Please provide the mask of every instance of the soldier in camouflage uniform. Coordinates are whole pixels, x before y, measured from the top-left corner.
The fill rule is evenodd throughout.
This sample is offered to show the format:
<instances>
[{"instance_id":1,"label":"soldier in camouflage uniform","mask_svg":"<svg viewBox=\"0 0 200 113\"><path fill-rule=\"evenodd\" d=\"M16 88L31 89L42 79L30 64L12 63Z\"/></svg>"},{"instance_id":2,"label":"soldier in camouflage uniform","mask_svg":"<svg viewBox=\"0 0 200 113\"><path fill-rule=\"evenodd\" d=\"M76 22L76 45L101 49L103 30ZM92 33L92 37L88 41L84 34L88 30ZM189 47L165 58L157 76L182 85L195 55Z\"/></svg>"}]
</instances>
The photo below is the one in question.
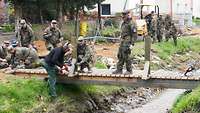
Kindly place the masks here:
<instances>
[{"instance_id":1,"label":"soldier in camouflage uniform","mask_svg":"<svg viewBox=\"0 0 200 113\"><path fill-rule=\"evenodd\" d=\"M172 19L170 15L167 15L165 18L165 37L166 41L168 41L170 37L170 30L172 23Z\"/></svg>"},{"instance_id":2,"label":"soldier in camouflage uniform","mask_svg":"<svg viewBox=\"0 0 200 113\"><path fill-rule=\"evenodd\" d=\"M46 42L46 46L48 50L51 50L56 47L59 47L59 45L63 40L62 34L60 30L57 26L57 22L56 20L52 20L52 21L49 27L45 29L43 36L43 38L44 38Z\"/></svg>"},{"instance_id":3,"label":"soldier in camouflage uniform","mask_svg":"<svg viewBox=\"0 0 200 113\"><path fill-rule=\"evenodd\" d=\"M134 41L136 40L137 36L137 32L136 23L132 21L132 19L131 15L129 11L127 11L123 13L123 22L121 28L121 40L120 45L117 56L119 61L118 60L117 66L117 70L114 71L113 74L122 74L123 66L125 63L126 65L126 70L128 70L124 73L127 74L131 74L132 72L132 61L131 56L130 58L132 48L134 45Z\"/></svg>"},{"instance_id":4,"label":"soldier in camouflage uniform","mask_svg":"<svg viewBox=\"0 0 200 113\"><path fill-rule=\"evenodd\" d=\"M11 58L12 61L11 66L12 64L12 68L24 66L23 68L34 68L39 65L39 58L35 49L31 48L21 47L14 47L16 48L11 47L10 49L9 47L9 52L11 53L12 57L11 56L12 60Z\"/></svg>"},{"instance_id":5,"label":"soldier in camouflage uniform","mask_svg":"<svg viewBox=\"0 0 200 113\"><path fill-rule=\"evenodd\" d=\"M4 43L1 47L0 45L0 69L5 68L9 66L8 63L9 58L8 60L8 54L7 47L9 46L9 42L8 41L4 41Z\"/></svg>"},{"instance_id":6,"label":"soldier in camouflage uniform","mask_svg":"<svg viewBox=\"0 0 200 113\"><path fill-rule=\"evenodd\" d=\"M158 42L161 42L163 38L164 26L165 25L162 15L160 15L157 20L157 36Z\"/></svg>"},{"instance_id":7,"label":"soldier in camouflage uniform","mask_svg":"<svg viewBox=\"0 0 200 113\"><path fill-rule=\"evenodd\" d=\"M177 45L177 29L174 23L172 23L170 27L169 36L169 38L173 38L174 44L176 47Z\"/></svg>"},{"instance_id":8,"label":"soldier in camouflage uniform","mask_svg":"<svg viewBox=\"0 0 200 113\"><path fill-rule=\"evenodd\" d=\"M92 52L92 48L88 45L87 45L85 40L83 40L80 36L78 40L77 51L77 61L75 65L75 71L78 71L78 67L80 66L80 72L84 72L84 68L87 68L88 69L88 73L91 73L92 72L91 68L92 60L92 55L93 57Z\"/></svg>"},{"instance_id":9,"label":"soldier in camouflage uniform","mask_svg":"<svg viewBox=\"0 0 200 113\"><path fill-rule=\"evenodd\" d=\"M154 43L156 42L157 32L157 18L154 14L151 24L152 24L150 29L149 34L153 40L153 44Z\"/></svg>"},{"instance_id":10,"label":"soldier in camouflage uniform","mask_svg":"<svg viewBox=\"0 0 200 113\"><path fill-rule=\"evenodd\" d=\"M21 20L20 21L20 26L18 30L17 31L16 36L18 41L20 45L20 46L25 47L30 47L30 46L33 42L34 38L33 40L34 36L33 38L33 32L32 28L28 25L27 24L25 20L23 19Z\"/></svg>"}]
</instances>

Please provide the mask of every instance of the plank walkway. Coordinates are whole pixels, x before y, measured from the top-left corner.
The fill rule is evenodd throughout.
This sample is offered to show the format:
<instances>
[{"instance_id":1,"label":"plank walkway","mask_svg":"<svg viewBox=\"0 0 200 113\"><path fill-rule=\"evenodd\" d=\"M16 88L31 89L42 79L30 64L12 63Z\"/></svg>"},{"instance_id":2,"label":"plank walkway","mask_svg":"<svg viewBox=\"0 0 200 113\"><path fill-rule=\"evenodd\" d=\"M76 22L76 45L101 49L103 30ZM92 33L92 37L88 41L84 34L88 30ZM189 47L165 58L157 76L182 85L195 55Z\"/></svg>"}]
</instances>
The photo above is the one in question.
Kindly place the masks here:
<instances>
[{"instance_id":1,"label":"plank walkway","mask_svg":"<svg viewBox=\"0 0 200 113\"><path fill-rule=\"evenodd\" d=\"M99 69L95 69L94 68L93 73L77 73L73 76L70 77L66 75L58 76L58 82L68 84L93 84L112 85L119 85L137 87L157 87L166 88L185 89L192 89L200 85L200 76L183 76L183 73L171 71L161 70L156 71L152 71L148 79L143 79L144 74L144 70L133 70L133 74L129 75L119 74L120 75L115 74L111 74L113 70ZM19 76L23 76L32 77L32 76L47 77L47 72L43 69L18 69L13 71L13 73Z\"/></svg>"}]
</instances>

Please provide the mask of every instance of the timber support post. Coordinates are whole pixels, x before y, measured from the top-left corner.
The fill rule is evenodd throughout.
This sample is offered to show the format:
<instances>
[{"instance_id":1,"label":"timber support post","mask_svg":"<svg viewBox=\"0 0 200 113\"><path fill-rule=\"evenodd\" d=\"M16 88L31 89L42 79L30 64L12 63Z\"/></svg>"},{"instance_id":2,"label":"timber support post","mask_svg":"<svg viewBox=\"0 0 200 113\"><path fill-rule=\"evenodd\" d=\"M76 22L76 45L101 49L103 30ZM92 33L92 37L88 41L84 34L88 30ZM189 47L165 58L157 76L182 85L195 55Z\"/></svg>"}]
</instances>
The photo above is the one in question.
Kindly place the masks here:
<instances>
[{"instance_id":1,"label":"timber support post","mask_svg":"<svg viewBox=\"0 0 200 113\"><path fill-rule=\"evenodd\" d=\"M144 76L141 78L147 80L149 78L150 72L150 63L151 55L150 57L151 49L151 37L147 36L144 38L145 40L144 39L145 43L145 59L144 72Z\"/></svg>"}]
</instances>

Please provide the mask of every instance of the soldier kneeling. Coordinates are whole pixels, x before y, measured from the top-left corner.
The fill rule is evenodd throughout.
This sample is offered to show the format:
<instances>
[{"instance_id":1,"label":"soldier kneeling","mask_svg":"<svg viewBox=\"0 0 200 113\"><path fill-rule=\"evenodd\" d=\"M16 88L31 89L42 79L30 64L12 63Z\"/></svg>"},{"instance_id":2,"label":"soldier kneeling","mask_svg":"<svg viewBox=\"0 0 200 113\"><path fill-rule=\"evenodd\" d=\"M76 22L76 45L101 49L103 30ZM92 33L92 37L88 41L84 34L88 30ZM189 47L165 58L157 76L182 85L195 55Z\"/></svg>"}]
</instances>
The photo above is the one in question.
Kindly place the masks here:
<instances>
[{"instance_id":1,"label":"soldier kneeling","mask_svg":"<svg viewBox=\"0 0 200 113\"><path fill-rule=\"evenodd\" d=\"M75 72L76 70L77 72L80 65L80 70L78 71L83 72L84 72L85 67L86 68L88 69L88 73L91 73L92 72L91 68L92 56L92 51L90 47L86 44L86 40L85 42L82 37L79 37L78 41L77 50L77 61L75 65Z\"/></svg>"},{"instance_id":2,"label":"soldier kneeling","mask_svg":"<svg viewBox=\"0 0 200 113\"><path fill-rule=\"evenodd\" d=\"M11 67L14 68L18 67L19 68L37 68L35 67L39 66L39 58L35 49L31 48L21 47L9 47L9 53L11 53Z\"/></svg>"}]
</instances>

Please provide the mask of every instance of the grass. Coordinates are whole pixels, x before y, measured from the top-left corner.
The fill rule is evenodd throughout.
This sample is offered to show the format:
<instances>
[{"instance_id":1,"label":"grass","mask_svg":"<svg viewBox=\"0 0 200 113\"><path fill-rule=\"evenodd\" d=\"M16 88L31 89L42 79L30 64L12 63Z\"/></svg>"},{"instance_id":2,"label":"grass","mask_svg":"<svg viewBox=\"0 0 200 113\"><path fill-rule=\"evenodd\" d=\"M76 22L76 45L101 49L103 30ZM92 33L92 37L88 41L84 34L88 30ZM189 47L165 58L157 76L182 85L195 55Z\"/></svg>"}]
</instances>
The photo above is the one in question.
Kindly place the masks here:
<instances>
[{"instance_id":1,"label":"grass","mask_svg":"<svg viewBox=\"0 0 200 113\"><path fill-rule=\"evenodd\" d=\"M200 19L199 18L197 19L193 19L193 21L196 25L200 25Z\"/></svg>"},{"instance_id":2,"label":"grass","mask_svg":"<svg viewBox=\"0 0 200 113\"><path fill-rule=\"evenodd\" d=\"M47 94L48 96L47 90L45 90L47 86L46 83L41 82L36 80L36 79L27 80L17 79L9 79L7 83L0 83L0 112L3 113L20 113L24 111L25 109L29 109L38 104L39 102L39 100L38 100L40 96L43 96L44 100L48 98Z\"/></svg>"},{"instance_id":3,"label":"grass","mask_svg":"<svg viewBox=\"0 0 200 113\"><path fill-rule=\"evenodd\" d=\"M106 64L103 63L99 61L98 60L95 64L95 67L98 69L107 69L107 68Z\"/></svg>"},{"instance_id":4,"label":"grass","mask_svg":"<svg viewBox=\"0 0 200 113\"><path fill-rule=\"evenodd\" d=\"M200 51L200 38L196 37L183 37L185 38L180 38L178 41L178 45L176 46L174 46L172 41L166 42L158 43L154 45L153 46L153 47L158 54L159 57L164 60L167 60L169 57L170 56L177 53L179 54L183 54L183 53L191 51L198 52Z\"/></svg>"},{"instance_id":5,"label":"grass","mask_svg":"<svg viewBox=\"0 0 200 113\"><path fill-rule=\"evenodd\" d=\"M173 113L180 113L187 112L191 111L189 112L193 111L193 113L195 113L200 112L199 106L200 104L200 87L197 88L190 93L185 95L180 96L176 103L174 105L173 109L170 111Z\"/></svg>"},{"instance_id":6,"label":"grass","mask_svg":"<svg viewBox=\"0 0 200 113\"><path fill-rule=\"evenodd\" d=\"M21 113L29 111L32 109L36 108L43 103L45 103L45 106L49 104L50 104L49 99L47 83L33 78L29 80L17 78L9 78L8 77L7 82L0 82L0 113ZM76 104L71 103L73 102L75 98L76 101L82 101L86 98L85 94L90 94L97 95L102 93L105 94L109 94L120 89L120 87L112 86L108 86L88 85L62 85L60 84L56 86L58 95L59 95L58 99L63 101L68 106L71 111L76 110L77 108Z\"/></svg>"}]
</instances>

